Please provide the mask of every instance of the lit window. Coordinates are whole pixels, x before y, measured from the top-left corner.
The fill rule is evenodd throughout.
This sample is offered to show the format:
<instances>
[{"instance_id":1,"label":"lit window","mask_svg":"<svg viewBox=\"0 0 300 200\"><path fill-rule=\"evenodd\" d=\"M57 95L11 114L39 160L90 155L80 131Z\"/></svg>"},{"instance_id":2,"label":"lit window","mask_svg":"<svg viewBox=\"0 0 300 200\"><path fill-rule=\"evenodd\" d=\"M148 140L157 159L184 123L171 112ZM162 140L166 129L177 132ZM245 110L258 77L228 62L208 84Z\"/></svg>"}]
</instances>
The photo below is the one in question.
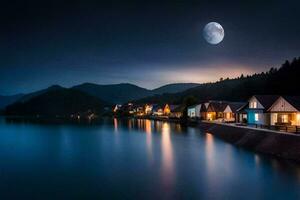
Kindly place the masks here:
<instances>
[{"instance_id":1,"label":"lit window","mask_svg":"<svg viewBox=\"0 0 300 200\"><path fill-rule=\"evenodd\" d=\"M288 123L288 115L282 115L282 122L284 123Z\"/></svg>"},{"instance_id":2,"label":"lit window","mask_svg":"<svg viewBox=\"0 0 300 200\"><path fill-rule=\"evenodd\" d=\"M191 113L192 118L193 117L195 116L195 112L193 110Z\"/></svg>"},{"instance_id":3,"label":"lit window","mask_svg":"<svg viewBox=\"0 0 300 200\"><path fill-rule=\"evenodd\" d=\"M212 117L211 113L208 113L207 116L208 120L211 120Z\"/></svg>"},{"instance_id":4,"label":"lit window","mask_svg":"<svg viewBox=\"0 0 300 200\"><path fill-rule=\"evenodd\" d=\"M257 102L253 102L253 108L257 108Z\"/></svg>"},{"instance_id":5,"label":"lit window","mask_svg":"<svg viewBox=\"0 0 300 200\"><path fill-rule=\"evenodd\" d=\"M257 102L255 101L251 102L250 103L250 108L257 108Z\"/></svg>"},{"instance_id":6,"label":"lit window","mask_svg":"<svg viewBox=\"0 0 300 200\"><path fill-rule=\"evenodd\" d=\"M255 121L259 121L259 117L258 113L255 113L254 117L255 119Z\"/></svg>"},{"instance_id":7,"label":"lit window","mask_svg":"<svg viewBox=\"0 0 300 200\"><path fill-rule=\"evenodd\" d=\"M297 123L296 121L297 124L295 125L300 125L300 113L298 113L296 119L297 117Z\"/></svg>"},{"instance_id":8,"label":"lit window","mask_svg":"<svg viewBox=\"0 0 300 200\"><path fill-rule=\"evenodd\" d=\"M229 119L230 119L231 116L229 112L227 113L226 114L226 118Z\"/></svg>"}]
</instances>

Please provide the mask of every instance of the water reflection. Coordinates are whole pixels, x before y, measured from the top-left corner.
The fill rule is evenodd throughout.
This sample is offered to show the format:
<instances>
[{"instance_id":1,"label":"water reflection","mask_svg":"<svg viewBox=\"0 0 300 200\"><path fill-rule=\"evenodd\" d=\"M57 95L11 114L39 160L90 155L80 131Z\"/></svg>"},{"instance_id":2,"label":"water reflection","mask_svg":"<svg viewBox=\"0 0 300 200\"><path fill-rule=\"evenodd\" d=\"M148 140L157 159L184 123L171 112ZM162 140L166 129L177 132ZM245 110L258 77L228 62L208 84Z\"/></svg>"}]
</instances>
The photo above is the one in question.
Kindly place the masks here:
<instances>
[{"instance_id":1,"label":"water reflection","mask_svg":"<svg viewBox=\"0 0 300 200\"><path fill-rule=\"evenodd\" d=\"M229 144L225 144L224 151L224 152L226 156L224 160L224 165L223 167L225 172L230 175L235 173L233 169L235 164L233 159L234 155L233 157L233 150L234 152L233 146Z\"/></svg>"},{"instance_id":2,"label":"water reflection","mask_svg":"<svg viewBox=\"0 0 300 200\"><path fill-rule=\"evenodd\" d=\"M55 188L64 188L64 194L74 194L63 199L75 198L81 195L88 196L94 199L99 199L99 195L104 199L124 198L129 199L159 199L174 199L178 198L189 199L299 199L300 175L300 166L281 160L247 151L225 142L210 134L201 133L197 128L187 128L178 124L148 120L124 119L109 119L100 125L78 126L69 125L51 126L7 123L0 118L0 160L4 161L0 165L1 172L0 185L0 199L14 199L12 198L1 198L1 194L11 195L12 188L16 190L24 199L32 199L32 188L39 186L41 192L37 199L45 199L44 193L52 194ZM82 183L89 183L87 187L82 187ZM138 196L133 188L139 188ZM105 182L105 188L98 187ZM25 183L19 180L30 180ZM114 196L118 194L123 196Z\"/></svg>"},{"instance_id":3,"label":"water reflection","mask_svg":"<svg viewBox=\"0 0 300 200\"><path fill-rule=\"evenodd\" d=\"M115 144L114 148L117 149L118 149L120 144L119 133L118 135L119 131L119 122L117 118L114 118L113 121L114 127L115 139L114 137Z\"/></svg>"},{"instance_id":4,"label":"water reflection","mask_svg":"<svg viewBox=\"0 0 300 200\"><path fill-rule=\"evenodd\" d=\"M218 142L213 135L207 132L204 137L204 156L203 165L205 167L201 170L205 172L204 175L204 179L206 184L202 186L208 191L217 191L222 189L222 187L227 187L223 185L225 179L229 179L227 181L232 177L238 176L237 175L235 170L237 165L232 160L232 151L231 147L227 144L223 145L221 150ZM204 199L220 199L225 198L218 193L210 192L205 195Z\"/></svg>"},{"instance_id":5,"label":"water reflection","mask_svg":"<svg viewBox=\"0 0 300 200\"><path fill-rule=\"evenodd\" d=\"M65 153L70 151L71 147L71 140L70 136L71 137L69 132L67 130L63 129L59 132L61 132L61 142L62 152Z\"/></svg>"},{"instance_id":6,"label":"water reflection","mask_svg":"<svg viewBox=\"0 0 300 200\"><path fill-rule=\"evenodd\" d=\"M168 189L170 189L173 183L175 174L174 171L174 162L173 153L172 144L170 136L171 132L170 128L170 124L165 122L162 126L161 128L162 132L161 131L162 137L162 176L164 184L164 186Z\"/></svg>"},{"instance_id":7,"label":"water reflection","mask_svg":"<svg viewBox=\"0 0 300 200\"><path fill-rule=\"evenodd\" d=\"M152 132L151 121L149 120L145 120L145 129L146 133L151 134Z\"/></svg>"},{"instance_id":8,"label":"water reflection","mask_svg":"<svg viewBox=\"0 0 300 200\"><path fill-rule=\"evenodd\" d=\"M74 139L71 132L67 129L63 128L59 129L56 131L61 133L59 134L61 138L60 139L61 143L60 145L60 149L58 149L58 153L59 153L61 157L61 161L67 164L70 164L69 159L69 158L72 154L73 148L72 144L72 140Z\"/></svg>"},{"instance_id":9,"label":"water reflection","mask_svg":"<svg viewBox=\"0 0 300 200\"><path fill-rule=\"evenodd\" d=\"M131 119L129 120L128 121L128 127L129 131L131 131L133 126L134 121Z\"/></svg>"},{"instance_id":10,"label":"water reflection","mask_svg":"<svg viewBox=\"0 0 300 200\"><path fill-rule=\"evenodd\" d=\"M261 161L259 156L256 154L254 156L255 161L255 165L256 167L259 166Z\"/></svg>"},{"instance_id":11,"label":"water reflection","mask_svg":"<svg viewBox=\"0 0 300 200\"><path fill-rule=\"evenodd\" d=\"M212 134L207 133L205 137L205 154L207 166L208 171L209 170L213 170L213 169L215 166L215 160L214 149L215 151L214 144L214 139Z\"/></svg>"},{"instance_id":12,"label":"water reflection","mask_svg":"<svg viewBox=\"0 0 300 200\"><path fill-rule=\"evenodd\" d=\"M118 119L116 118L113 119L114 128L114 132L118 132Z\"/></svg>"},{"instance_id":13,"label":"water reflection","mask_svg":"<svg viewBox=\"0 0 300 200\"><path fill-rule=\"evenodd\" d=\"M176 132L181 133L182 133L182 128L181 124L175 124L175 128Z\"/></svg>"},{"instance_id":14,"label":"water reflection","mask_svg":"<svg viewBox=\"0 0 300 200\"><path fill-rule=\"evenodd\" d=\"M146 136L147 150L150 162L151 161L153 161L152 144L152 125L151 120L145 120L145 126Z\"/></svg>"}]
</instances>

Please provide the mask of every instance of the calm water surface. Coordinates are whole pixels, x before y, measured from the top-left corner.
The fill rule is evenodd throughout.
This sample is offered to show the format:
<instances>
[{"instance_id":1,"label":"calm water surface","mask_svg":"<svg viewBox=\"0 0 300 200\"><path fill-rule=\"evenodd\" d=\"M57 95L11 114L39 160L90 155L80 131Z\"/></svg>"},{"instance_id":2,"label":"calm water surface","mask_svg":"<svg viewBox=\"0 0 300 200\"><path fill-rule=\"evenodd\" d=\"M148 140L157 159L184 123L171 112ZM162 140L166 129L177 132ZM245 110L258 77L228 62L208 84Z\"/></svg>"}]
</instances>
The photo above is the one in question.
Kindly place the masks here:
<instances>
[{"instance_id":1,"label":"calm water surface","mask_svg":"<svg viewBox=\"0 0 300 200\"><path fill-rule=\"evenodd\" d=\"M107 119L97 125L44 125L24 123L9 123L0 117L0 199L106 199L249 199L300 199L300 166L289 162L270 158L240 149L196 128L185 127L175 124L145 120L116 120Z\"/></svg>"}]
</instances>

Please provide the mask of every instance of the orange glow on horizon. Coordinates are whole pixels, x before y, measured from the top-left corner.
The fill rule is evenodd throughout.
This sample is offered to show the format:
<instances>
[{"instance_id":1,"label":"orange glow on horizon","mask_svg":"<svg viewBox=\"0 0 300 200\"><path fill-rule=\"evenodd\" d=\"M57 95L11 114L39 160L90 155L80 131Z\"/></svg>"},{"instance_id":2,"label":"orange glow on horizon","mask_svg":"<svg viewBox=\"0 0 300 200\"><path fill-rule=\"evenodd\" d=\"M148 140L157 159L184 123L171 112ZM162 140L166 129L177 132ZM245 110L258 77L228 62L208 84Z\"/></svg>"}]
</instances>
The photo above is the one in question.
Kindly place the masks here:
<instances>
[{"instance_id":1,"label":"orange glow on horizon","mask_svg":"<svg viewBox=\"0 0 300 200\"><path fill-rule=\"evenodd\" d=\"M160 76L165 82L170 83L191 82L198 83L202 83L215 82L220 80L220 78L226 79L227 78L235 78L240 77L242 73L244 76L251 75L255 73L261 73L263 71L260 67L256 70L253 69L252 66L243 66L236 64L225 64L221 63L220 64L216 64L206 65L205 69L202 64L199 68L199 66L189 66L178 68L175 70L160 71ZM264 70L268 70L267 68Z\"/></svg>"}]
</instances>

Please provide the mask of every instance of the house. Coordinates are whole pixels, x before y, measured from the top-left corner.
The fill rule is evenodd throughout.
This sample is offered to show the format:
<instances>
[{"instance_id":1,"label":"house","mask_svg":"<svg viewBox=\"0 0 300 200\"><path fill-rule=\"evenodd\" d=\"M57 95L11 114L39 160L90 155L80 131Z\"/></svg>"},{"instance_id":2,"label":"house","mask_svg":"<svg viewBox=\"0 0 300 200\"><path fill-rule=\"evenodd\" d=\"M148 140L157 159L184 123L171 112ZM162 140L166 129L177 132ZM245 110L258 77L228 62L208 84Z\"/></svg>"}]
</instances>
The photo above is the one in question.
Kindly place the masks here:
<instances>
[{"instance_id":1,"label":"house","mask_svg":"<svg viewBox=\"0 0 300 200\"><path fill-rule=\"evenodd\" d=\"M144 113L147 115L149 115L153 113L153 107L157 105L155 104L146 104L144 107Z\"/></svg>"},{"instance_id":2,"label":"house","mask_svg":"<svg viewBox=\"0 0 300 200\"><path fill-rule=\"evenodd\" d=\"M115 113L119 111L121 109L122 105L120 104L116 104L113 109L113 113L114 111Z\"/></svg>"},{"instance_id":3,"label":"house","mask_svg":"<svg viewBox=\"0 0 300 200\"><path fill-rule=\"evenodd\" d=\"M249 124L266 125L270 125L270 113L268 113L268 111L270 108L279 97L278 95L253 95L248 101L248 108L246 109L247 115L247 123Z\"/></svg>"},{"instance_id":4,"label":"house","mask_svg":"<svg viewBox=\"0 0 300 200\"><path fill-rule=\"evenodd\" d=\"M268 110L269 113L270 111L270 125L285 125L300 126L300 96L280 96L272 105Z\"/></svg>"},{"instance_id":5,"label":"house","mask_svg":"<svg viewBox=\"0 0 300 200\"><path fill-rule=\"evenodd\" d=\"M246 103L244 105L237 109L236 114L236 122L239 123L247 123L247 112L246 110L248 109L249 105L250 104Z\"/></svg>"},{"instance_id":6,"label":"house","mask_svg":"<svg viewBox=\"0 0 300 200\"><path fill-rule=\"evenodd\" d=\"M233 122L237 121L238 114L237 111L238 109L245 105L245 103L241 102L228 102L226 107L225 107L223 116L224 120L224 121L229 122Z\"/></svg>"},{"instance_id":7,"label":"house","mask_svg":"<svg viewBox=\"0 0 300 200\"><path fill-rule=\"evenodd\" d=\"M171 105L167 104L164 106L163 113L164 115L172 117L180 118L182 115L182 111L180 106L178 105Z\"/></svg>"},{"instance_id":8,"label":"house","mask_svg":"<svg viewBox=\"0 0 300 200\"><path fill-rule=\"evenodd\" d=\"M157 105L153 105L152 110L152 115L156 116L160 116L163 115L163 108L160 106L156 104Z\"/></svg>"},{"instance_id":9,"label":"house","mask_svg":"<svg viewBox=\"0 0 300 200\"><path fill-rule=\"evenodd\" d=\"M143 112L143 108L141 106L133 105L132 103L129 103L121 105L116 105L114 109L114 111L116 114L125 115L131 115L138 114Z\"/></svg>"},{"instance_id":10,"label":"house","mask_svg":"<svg viewBox=\"0 0 300 200\"><path fill-rule=\"evenodd\" d=\"M163 109L163 114L165 115L169 115L171 111L171 109L169 105L170 104L166 104Z\"/></svg>"},{"instance_id":11,"label":"house","mask_svg":"<svg viewBox=\"0 0 300 200\"><path fill-rule=\"evenodd\" d=\"M183 114L183 108L180 106L173 106L175 107L171 108L171 114L170 112L169 117L174 118L181 118Z\"/></svg>"},{"instance_id":12,"label":"house","mask_svg":"<svg viewBox=\"0 0 300 200\"><path fill-rule=\"evenodd\" d=\"M228 103L220 101L211 101L206 109L206 116L204 116L204 119L210 121L220 119L224 119L224 111Z\"/></svg>"},{"instance_id":13,"label":"house","mask_svg":"<svg viewBox=\"0 0 300 200\"><path fill-rule=\"evenodd\" d=\"M198 104L196 105L195 105L188 107L187 112L188 117L193 118L199 118L201 117L200 113L201 107L202 104Z\"/></svg>"},{"instance_id":14,"label":"house","mask_svg":"<svg viewBox=\"0 0 300 200\"><path fill-rule=\"evenodd\" d=\"M204 119L205 121L207 114L207 109L209 105L209 102L205 102L207 103L203 103L200 109L200 119Z\"/></svg>"}]
</instances>

